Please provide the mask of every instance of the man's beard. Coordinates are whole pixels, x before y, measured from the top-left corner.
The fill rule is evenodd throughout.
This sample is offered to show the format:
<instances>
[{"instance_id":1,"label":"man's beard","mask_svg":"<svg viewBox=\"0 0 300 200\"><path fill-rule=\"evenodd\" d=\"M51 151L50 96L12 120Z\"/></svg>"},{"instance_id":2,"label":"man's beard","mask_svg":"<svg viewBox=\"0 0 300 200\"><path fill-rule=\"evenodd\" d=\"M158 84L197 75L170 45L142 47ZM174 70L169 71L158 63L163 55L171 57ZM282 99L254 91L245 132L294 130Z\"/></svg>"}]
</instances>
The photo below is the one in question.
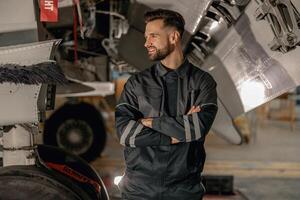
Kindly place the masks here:
<instances>
[{"instance_id":1,"label":"man's beard","mask_svg":"<svg viewBox=\"0 0 300 200\"><path fill-rule=\"evenodd\" d=\"M156 47L152 47L150 48L154 48L156 49L156 53L154 54L148 54L149 59L153 61L158 61L162 60L168 56L174 49L174 46L173 46L169 44L167 46L161 49L157 49Z\"/></svg>"}]
</instances>

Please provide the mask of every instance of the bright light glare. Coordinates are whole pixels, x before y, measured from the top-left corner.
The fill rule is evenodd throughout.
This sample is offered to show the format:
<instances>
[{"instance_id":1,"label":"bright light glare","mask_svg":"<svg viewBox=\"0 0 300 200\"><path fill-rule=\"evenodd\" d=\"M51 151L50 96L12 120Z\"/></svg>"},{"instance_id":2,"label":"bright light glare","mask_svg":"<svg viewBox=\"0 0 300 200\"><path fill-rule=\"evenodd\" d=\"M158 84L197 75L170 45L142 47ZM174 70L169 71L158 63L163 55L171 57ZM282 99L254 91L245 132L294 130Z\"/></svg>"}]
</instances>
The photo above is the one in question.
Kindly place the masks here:
<instances>
[{"instance_id":1,"label":"bright light glare","mask_svg":"<svg viewBox=\"0 0 300 200\"><path fill-rule=\"evenodd\" d=\"M118 185L123 177L124 176L116 176L114 179L114 184L118 186Z\"/></svg>"},{"instance_id":2,"label":"bright light glare","mask_svg":"<svg viewBox=\"0 0 300 200\"><path fill-rule=\"evenodd\" d=\"M255 107L263 102L265 98L265 87L263 83L255 81L247 81L243 83L242 84L240 88L240 93L241 97L244 107L245 111L247 111Z\"/></svg>"},{"instance_id":3,"label":"bright light glare","mask_svg":"<svg viewBox=\"0 0 300 200\"><path fill-rule=\"evenodd\" d=\"M219 22L217 21L213 21L210 27L210 30L212 30L219 26Z\"/></svg>"}]
</instances>

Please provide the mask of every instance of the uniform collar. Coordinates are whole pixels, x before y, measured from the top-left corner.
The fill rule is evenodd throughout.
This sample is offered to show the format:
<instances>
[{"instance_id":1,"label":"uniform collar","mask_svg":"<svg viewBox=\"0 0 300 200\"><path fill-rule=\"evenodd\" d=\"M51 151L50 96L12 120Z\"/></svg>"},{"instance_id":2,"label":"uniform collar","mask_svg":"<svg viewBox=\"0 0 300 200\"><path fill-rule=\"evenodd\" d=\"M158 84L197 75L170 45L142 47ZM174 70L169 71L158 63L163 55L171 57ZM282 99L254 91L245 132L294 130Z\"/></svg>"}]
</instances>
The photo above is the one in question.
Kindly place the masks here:
<instances>
[{"instance_id":1,"label":"uniform collar","mask_svg":"<svg viewBox=\"0 0 300 200\"><path fill-rule=\"evenodd\" d=\"M187 73L188 68L189 66L189 62L187 58L185 58L183 62L175 71L179 77L183 78ZM156 65L157 74L160 76L164 76L168 71L161 63L162 62L158 62Z\"/></svg>"}]
</instances>

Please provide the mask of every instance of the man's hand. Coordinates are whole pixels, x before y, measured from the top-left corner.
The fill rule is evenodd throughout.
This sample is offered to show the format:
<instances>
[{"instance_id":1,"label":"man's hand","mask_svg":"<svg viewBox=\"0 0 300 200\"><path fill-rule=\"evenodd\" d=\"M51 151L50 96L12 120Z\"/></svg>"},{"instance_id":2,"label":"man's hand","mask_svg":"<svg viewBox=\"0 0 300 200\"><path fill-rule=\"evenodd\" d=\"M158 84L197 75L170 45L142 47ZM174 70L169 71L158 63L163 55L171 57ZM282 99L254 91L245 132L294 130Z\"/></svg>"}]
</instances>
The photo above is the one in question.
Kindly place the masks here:
<instances>
[{"instance_id":1,"label":"man's hand","mask_svg":"<svg viewBox=\"0 0 300 200\"><path fill-rule=\"evenodd\" d=\"M187 111L187 115L189 115L196 112L200 112L201 110L200 106L192 106L188 112ZM180 142L178 139L171 137L171 144L176 144Z\"/></svg>"},{"instance_id":2,"label":"man's hand","mask_svg":"<svg viewBox=\"0 0 300 200\"><path fill-rule=\"evenodd\" d=\"M153 118L143 118L145 119L141 119L141 123L145 126L151 128L152 128L152 124ZM189 115L196 112L200 112L201 110L200 106L192 106L188 112L187 111L187 115ZM179 140L173 137L171 137L171 144L176 144L180 142Z\"/></svg>"},{"instance_id":3,"label":"man's hand","mask_svg":"<svg viewBox=\"0 0 300 200\"><path fill-rule=\"evenodd\" d=\"M151 128L152 128L152 124L153 118L143 118L145 119L141 119L141 123L145 126ZM171 144L175 144L179 143L179 140L175 138L171 137Z\"/></svg>"},{"instance_id":4,"label":"man's hand","mask_svg":"<svg viewBox=\"0 0 300 200\"><path fill-rule=\"evenodd\" d=\"M196 112L200 112L201 110L200 106L192 106L189 111L188 111L186 115L189 115Z\"/></svg>"},{"instance_id":5,"label":"man's hand","mask_svg":"<svg viewBox=\"0 0 300 200\"><path fill-rule=\"evenodd\" d=\"M153 118L143 118L145 119L141 119L141 123L145 126L151 128L152 128L152 124Z\"/></svg>"},{"instance_id":6,"label":"man's hand","mask_svg":"<svg viewBox=\"0 0 300 200\"><path fill-rule=\"evenodd\" d=\"M171 137L171 144L176 144L180 142L178 139Z\"/></svg>"}]
</instances>

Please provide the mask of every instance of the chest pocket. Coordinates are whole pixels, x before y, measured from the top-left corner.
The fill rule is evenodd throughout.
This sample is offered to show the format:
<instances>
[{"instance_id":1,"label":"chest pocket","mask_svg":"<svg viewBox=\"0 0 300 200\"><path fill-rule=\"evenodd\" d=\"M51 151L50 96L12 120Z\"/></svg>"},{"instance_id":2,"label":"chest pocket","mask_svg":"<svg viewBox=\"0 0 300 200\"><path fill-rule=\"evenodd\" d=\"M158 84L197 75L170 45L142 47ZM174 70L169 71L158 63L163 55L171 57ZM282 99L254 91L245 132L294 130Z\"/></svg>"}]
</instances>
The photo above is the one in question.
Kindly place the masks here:
<instances>
[{"instance_id":1,"label":"chest pocket","mask_svg":"<svg viewBox=\"0 0 300 200\"><path fill-rule=\"evenodd\" d=\"M137 93L139 108L139 110L143 113L144 117L158 117L160 112L159 112L161 107L162 97L162 90L161 88L147 87L142 86L137 88Z\"/></svg>"}]
</instances>

